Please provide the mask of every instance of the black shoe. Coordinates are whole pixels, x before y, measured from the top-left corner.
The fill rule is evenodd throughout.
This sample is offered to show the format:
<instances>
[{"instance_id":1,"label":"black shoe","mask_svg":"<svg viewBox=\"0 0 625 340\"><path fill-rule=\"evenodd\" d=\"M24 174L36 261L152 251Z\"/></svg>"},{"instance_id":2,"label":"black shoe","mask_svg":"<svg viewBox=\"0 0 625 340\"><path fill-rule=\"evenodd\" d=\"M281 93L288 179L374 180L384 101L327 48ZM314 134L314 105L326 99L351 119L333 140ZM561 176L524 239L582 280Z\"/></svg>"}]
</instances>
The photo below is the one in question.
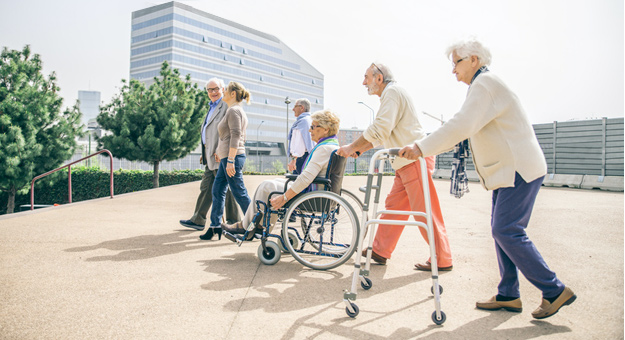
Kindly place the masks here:
<instances>
[{"instance_id":1,"label":"black shoe","mask_svg":"<svg viewBox=\"0 0 625 340\"><path fill-rule=\"evenodd\" d=\"M248 241L253 239L254 235L254 231L251 231L247 232L246 230L242 225L242 222L236 222L235 224L229 225L222 225L223 230L228 233L227 235L229 234L234 235L238 234L243 235L247 234L246 239L244 240ZM231 240L233 239L229 238L227 238Z\"/></svg>"},{"instance_id":2,"label":"black shoe","mask_svg":"<svg viewBox=\"0 0 625 340\"><path fill-rule=\"evenodd\" d=\"M190 220L180 220L180 224L185 227L195 229L200 231L204 229L204 226L196 224Z\"/></svg>"},{"instance_id":3,"label":"black shoe","mask_svg":"<svg viewBox=\"0 0 625 340\"><path fill-rule=\"evenodd\" d=\"M253 222L255 226L255 233L262 234L264 229L263 226L263 213L259 211L255 216L253 219Z\"/></svg>"},{"instance_id":4,"label":"black shoe","mask_svg":"<svg viewBox=\"0 0 625 340\"><path fill-rule=\"evenodd\" d=\"M215 234L218 235L218 240L220 240L222 235L222 228L220 227L209 227L205 234L204 234L198 237L203 240L211 240Z\"/></svg>"}]
</instances>

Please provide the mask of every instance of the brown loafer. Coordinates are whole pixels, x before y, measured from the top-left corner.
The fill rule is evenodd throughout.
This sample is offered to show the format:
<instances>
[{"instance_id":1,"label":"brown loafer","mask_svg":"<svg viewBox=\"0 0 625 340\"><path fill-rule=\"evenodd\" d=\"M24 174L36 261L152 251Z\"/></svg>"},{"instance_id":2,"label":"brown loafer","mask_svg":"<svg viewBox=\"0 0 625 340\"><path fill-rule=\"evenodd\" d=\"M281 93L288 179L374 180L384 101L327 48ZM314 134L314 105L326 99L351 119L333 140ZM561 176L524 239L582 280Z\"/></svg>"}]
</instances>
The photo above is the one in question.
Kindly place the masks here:
<instances>
[{"instance_id":1,"label":"brown loafer","mask_svg":"<svg viewBox=\"0 0 625 340\"><path fill-rule=\"evenodd\" d=\"M522 312L522 303L520 298L515 299L510 301L497 301L495 295L488 300L480 301L476 302L476 306L478 309L489 310L498 310L503 308L508 311L517 312Z\"/></svg>"},{"instance_id":2,"label":"brown loafer","mask_svg":"<svg viewBox=\"0 0 625 340\"><path fill-rule=\"evenodd\" d=\"M575 301L576 297L573 291L569 287L565 287L564 291L560 294L556 300L552 303L545 299L543 299L541 304L533 313L532 311L532 316L537 319L543 319L551 316L557 313L562 306L569 305Z\"/></svg>"},{"instance_id":3,"label":"brown loafer","mask_svg":"<svg viewBox=\"0 0 625 340\"><path fill-rule=\"evenodd\" d=\"M430 261L426 261L425 263L419 263L415 264L415 269L423 271L431 271L431 265ZM441 271L451 271L453 268L453 264L452 266L444 267L438 267L438 270Z\"/></svg>"},{"instance_id":4,"label":"brown loafer","mask_svg":"<svg viewBox=\"0 0 625 340\"><path fill-rule=\"evenodd\" d=\"M372 254L371 259L375 261L377 263L381 265L385 265L388 259L381 256L374 251L372 249ZM363 250L362 255L362 256L366 257L367 255L367 250Z\"/></svg>"}]
</instances>

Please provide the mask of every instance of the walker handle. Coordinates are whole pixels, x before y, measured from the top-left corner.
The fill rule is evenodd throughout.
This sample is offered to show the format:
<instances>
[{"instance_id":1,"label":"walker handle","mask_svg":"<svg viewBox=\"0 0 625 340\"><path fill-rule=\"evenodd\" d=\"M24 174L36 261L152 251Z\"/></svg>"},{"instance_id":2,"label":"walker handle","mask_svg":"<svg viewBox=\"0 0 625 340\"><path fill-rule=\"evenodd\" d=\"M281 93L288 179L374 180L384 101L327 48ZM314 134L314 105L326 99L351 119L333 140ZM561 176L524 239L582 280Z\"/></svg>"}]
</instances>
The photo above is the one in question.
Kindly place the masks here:
<instances>
[{"instance_id":1,"label":"walker handle","mask_svg":"<svg viewBox=\"0 0 625 340\"><path fill-rule=\"evenodd\" d=\"M401 148L390 148L392 149L388 149L388 154L391 156L398 156L400 149Z\"/></svg>"}]
</instances>

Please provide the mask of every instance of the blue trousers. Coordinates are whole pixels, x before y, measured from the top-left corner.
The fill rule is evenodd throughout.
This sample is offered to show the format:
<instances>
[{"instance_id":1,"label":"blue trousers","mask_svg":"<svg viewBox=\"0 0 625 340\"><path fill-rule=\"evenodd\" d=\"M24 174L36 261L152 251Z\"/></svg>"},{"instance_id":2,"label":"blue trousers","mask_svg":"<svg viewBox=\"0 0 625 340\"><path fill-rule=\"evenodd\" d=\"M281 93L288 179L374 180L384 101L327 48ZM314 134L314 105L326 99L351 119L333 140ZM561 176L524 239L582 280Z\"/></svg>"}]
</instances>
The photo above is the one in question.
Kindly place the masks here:
<instances>
[{"instance_id":1,"label":"blue trousers","mask_svg":"<svg viewBox=\"0 0 625 340\"><path fill-rule=\"evenodd\" d=\"M236 155L234 162L235 170L235 174L232 178L226 174L227 158L223 158L220 163L213 185L212 191L213 201L213 206L210 217L210 227L220 227L225 205L225 200L227 189L229 186L236 201L244 213L246 212L251 201L243 181L242 171L246 158L245 154Z\"/></svg>"},{"instance_id":2,"label":"blue trousers","mask_svg":"<svg viewBox=\"0 0 625 340\"><path fill-rule=\"evenodd\" d=\"M492 201L492 210L491 225L498 261L501 279L498 288L498 294L509 297L520 297L518 274L518 270L535 286L542 291L544 298L557 297L564 289L564 285L549 268L533 243L528 237L525 230L529 222L535 200L544 178L542 177L528 183L516 172L515 186L493 190Z\"/></svg>"}]
</instances>

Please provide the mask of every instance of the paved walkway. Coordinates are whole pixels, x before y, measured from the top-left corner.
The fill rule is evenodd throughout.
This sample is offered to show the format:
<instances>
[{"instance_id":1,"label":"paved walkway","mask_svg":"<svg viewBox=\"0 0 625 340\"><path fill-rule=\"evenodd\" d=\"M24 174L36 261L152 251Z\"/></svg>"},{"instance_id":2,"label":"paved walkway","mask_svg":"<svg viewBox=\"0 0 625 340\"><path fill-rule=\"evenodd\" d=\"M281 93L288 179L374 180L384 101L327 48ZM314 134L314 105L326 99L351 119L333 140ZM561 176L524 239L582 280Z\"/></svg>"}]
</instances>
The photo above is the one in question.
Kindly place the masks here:
<instances>
[{"instance_id":1,"label":"paved walkway","mask_svg":"<svg viewBox=\"0 0 625 340\"><path fill-rule=\"evenodd\" d=\"M372 266L373 289L358 292L359 316L355 319L347 318L341 293L350 286L353 261L332 271L308 270L287 254L274 266L261 265L256 256L259 240L238 247L224 238L220 241L200 241L198 232L181 227L177 221L191 216L200 183L191 183L0 217L0 339L422 339L623 339L623 243L623 193L554 188L542 188L528 232L551 268L579 295L577 301L550 318L541 321L533 320L530 314L540 303L540 293L522 277L521 282L523 313L475 310L475 301L495 294L499 276L489 227L490 194L474 183L470 184L471 192L459 200L447 194L449 181L436 180L454 256L454 271L441 273L440 282L444 288L441 303L448 320L441 326L434 325L429 317L434 310L429 274L413 270L413 263L427 259L428 248L416 229L407 228L387 266ZM345 177L344 186L354 191L364 182L364 177ZM246 185L252 192L265 176L246 176ZM384 183L385 192L389 191L392 178L387 176Z\"/></svg>"}]
</instances>

